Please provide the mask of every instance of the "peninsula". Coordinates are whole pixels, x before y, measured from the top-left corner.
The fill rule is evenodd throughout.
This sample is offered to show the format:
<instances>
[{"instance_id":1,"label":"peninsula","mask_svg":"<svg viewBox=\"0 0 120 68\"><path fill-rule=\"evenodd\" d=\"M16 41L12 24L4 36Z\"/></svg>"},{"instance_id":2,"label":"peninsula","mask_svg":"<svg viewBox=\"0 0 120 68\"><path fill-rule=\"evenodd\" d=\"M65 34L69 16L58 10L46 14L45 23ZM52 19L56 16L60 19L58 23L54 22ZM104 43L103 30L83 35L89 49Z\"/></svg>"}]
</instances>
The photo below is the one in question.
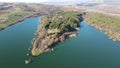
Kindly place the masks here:
<instances>
[{"instance_id":1,"label":"peninsula","mask_svg":"<svg viewBox=\"0 0 120 68\"><path fill-rule=\"evenodd\" d=\"M42 53L47 52L52 49L53 46L59 42L63 42L66 38L72 37L76 37L77 33L75 31L80 29L80 22L83 21L82 12L75 12L65 11L61 11L63 12L59 12L52 14L47 15L41 18L41 23L36 33L37 37L38 38L34 38L32 42L33 44L32 50L31 51L33 56L37 56L41 54Z\"/></svg>"}]
</instances>

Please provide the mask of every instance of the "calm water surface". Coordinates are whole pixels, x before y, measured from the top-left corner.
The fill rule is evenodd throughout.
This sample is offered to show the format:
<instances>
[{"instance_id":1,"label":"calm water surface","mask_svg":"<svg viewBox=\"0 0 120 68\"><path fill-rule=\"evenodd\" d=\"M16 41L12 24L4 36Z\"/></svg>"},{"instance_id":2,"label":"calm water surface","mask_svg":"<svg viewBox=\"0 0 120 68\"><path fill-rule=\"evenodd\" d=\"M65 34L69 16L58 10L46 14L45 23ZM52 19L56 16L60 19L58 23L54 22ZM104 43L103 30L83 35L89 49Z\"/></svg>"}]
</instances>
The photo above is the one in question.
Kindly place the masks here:
<instances>
[{"instance_id":1,"label":"calm water surface","mask_svg":"<svg viewBox=\"0 0 120 68\"><path fill-rule=\"evenodd\" d=\"M108 38L105 34L94 28L88 25L84 22L82 22L81 26L82 26L81 30L78 31L79 35L78 37L74 38L67 39L65 42L61 43L59 43L55 48L54 47L55 51L51 53L50 52L43 54L38 57L29 57L25 54L29 52L28 49L31 45L31 41L35 36L34 34L39 24L39 18L41 17L36 17L34 18L30 18L23 21L4 30L0 31L0 68L120 68L120 42L113 42L113 41L108 39ZM30 58L35 61L33 62L28 65L27 66L24 62L25 59L29 59Z\"/></svg>"}]
</instances>

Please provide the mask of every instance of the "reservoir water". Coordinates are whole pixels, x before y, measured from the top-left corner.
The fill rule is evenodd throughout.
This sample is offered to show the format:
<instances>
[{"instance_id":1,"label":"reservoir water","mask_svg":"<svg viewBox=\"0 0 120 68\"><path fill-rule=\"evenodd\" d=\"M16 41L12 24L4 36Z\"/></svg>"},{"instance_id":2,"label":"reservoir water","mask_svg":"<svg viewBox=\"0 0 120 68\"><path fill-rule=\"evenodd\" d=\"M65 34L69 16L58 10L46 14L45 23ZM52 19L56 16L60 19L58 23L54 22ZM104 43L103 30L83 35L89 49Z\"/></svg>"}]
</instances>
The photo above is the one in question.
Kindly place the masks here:
<instances>
[{"instance_id":1,"label":"reservoir water","mask_svg":"<svg viewBox=\"0 0 120 68\"><path fill-rule=\"evenodd\" d=\"M34 34L39 24L39 18L41 17L36 17L34 18L30 18L23 21L4 30L0 31L0 68L120 68L120 42L115 42L111 40L103 33L93 27L92 27L88 25L84 22L81 23L81 30L78 31L79 34L78 37L68 39L64 42L57 44L53 52L48 52L41 55L37 57L29 57L25 54L29 52L28 49L32 44L31 45L31 41L35 36ZM29 59L29 58L33 60L33 62L27 65L23 62L27 59Z\"/></svg>"}]
</instances>

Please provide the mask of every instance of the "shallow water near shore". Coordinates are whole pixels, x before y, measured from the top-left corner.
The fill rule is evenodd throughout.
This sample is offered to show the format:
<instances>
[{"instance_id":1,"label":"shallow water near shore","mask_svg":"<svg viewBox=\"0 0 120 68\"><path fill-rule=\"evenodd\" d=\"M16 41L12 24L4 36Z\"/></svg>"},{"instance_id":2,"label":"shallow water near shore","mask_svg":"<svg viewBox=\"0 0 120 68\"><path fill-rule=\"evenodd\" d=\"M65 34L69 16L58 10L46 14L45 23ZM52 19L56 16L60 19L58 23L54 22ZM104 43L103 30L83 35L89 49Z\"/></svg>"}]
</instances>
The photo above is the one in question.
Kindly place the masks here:
<instances>
[{"instance_id":1,"label":"shallow water near shore","mask_svg":"<svg viewBox=\"0 0 120 68\"><path fill-rule=\"evenodd\" d=\"M81 23L81 30L77 31L79 33L78 37L74 38L67 39L67 40L63 42L56 45L56 47L54 47L54 51L53 52L49 52L39 55L41 56L35 57L29 57L25 55L29 52L28 49L32 44L31 45L31 41L35 36L34 32L35 33L40 23L39 22L39 18L41 17L37 17L33 18L29 18L23 21L4 30L0 31L0 68L119 68L120 66L120 42L115 42L111 40L103 33L93 27L92 27L88 25L84 22ZM27 59L29 59L29 58L33 60L33 62L27 65L23 62Z\"/></svg>"}]
</instances>

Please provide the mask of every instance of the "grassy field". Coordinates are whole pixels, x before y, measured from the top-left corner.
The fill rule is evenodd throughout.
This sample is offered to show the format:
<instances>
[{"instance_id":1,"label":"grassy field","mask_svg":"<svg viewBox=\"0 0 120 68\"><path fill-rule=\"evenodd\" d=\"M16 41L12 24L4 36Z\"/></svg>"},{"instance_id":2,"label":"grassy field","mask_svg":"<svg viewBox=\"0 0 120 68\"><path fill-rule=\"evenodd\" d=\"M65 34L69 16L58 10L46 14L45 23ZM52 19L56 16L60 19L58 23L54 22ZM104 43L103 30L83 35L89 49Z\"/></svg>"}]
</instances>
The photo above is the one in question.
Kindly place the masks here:
<instances>
[{"instance_id":1,"label":"grassy field","mask_svg":"<svg viewBox=\"0 0 120 68\"><path fill-rule=\"evenodd\" d=\"M23 11L23 10L19 8L15 8L15 9L8 13L2 14L0 16L0 20L6 20L4 22L0 23L0 29L4 28L10 25L15 23L20 20L24 18L28 15L33 14L31 12Z\"/></svg>"},{"instance_id":2,"label":"grassy field","mask_svg":"<svg viewBox=\"0 0 120 68\"><path fill-rule=\"evenodd\" d=\"M11 12L13 13L3 15L4 18L8 18L7 19L4 23L0 24L0 28L4 28L9 25L12 24L13 24L22 19L26 17L21 15L26 15L26 16L30 13L28 12L20 11L22 12L18 11L14 11L16 12Z\"/></svg>"}]
</instances>

